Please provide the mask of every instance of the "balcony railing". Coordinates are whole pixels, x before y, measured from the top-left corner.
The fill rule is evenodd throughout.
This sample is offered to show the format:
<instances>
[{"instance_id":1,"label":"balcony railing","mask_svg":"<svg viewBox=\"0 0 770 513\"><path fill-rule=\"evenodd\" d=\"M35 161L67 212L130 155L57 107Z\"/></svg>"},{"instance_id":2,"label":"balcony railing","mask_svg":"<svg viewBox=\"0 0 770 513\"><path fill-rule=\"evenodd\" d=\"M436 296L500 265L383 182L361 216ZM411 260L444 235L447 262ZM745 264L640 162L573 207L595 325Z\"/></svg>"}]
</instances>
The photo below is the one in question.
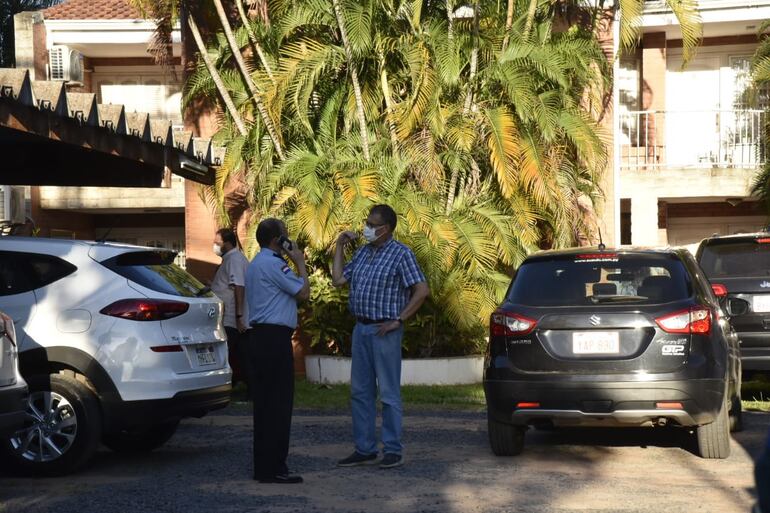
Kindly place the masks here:
<instances>
[{"instance_id":1,"label":"balcony railing","mask_svg":"<svg viewBox=\"0 0 770 513\"><path fill-rule=\"evenodd\" d=\"M767 116L764 110L739 110L661 111L642 111L620 112L619 117L619 138L617 150L620 154L621 169L696 168L760 168L766 161L766 152L762 142Z\"/></svg>"}]
</instances>

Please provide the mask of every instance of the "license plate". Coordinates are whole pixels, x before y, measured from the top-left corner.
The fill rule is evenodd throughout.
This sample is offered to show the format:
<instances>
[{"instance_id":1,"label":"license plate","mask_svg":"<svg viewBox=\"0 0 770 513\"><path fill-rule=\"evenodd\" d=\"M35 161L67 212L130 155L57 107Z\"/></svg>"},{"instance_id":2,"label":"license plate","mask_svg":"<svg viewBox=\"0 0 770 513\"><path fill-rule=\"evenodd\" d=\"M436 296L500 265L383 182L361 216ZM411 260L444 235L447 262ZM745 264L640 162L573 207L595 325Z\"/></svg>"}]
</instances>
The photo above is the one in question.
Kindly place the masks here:
<instances>
[{"instance_id":1,"label":"license plate","mask_svg":"<svg viewBox=\"0 0 770 513\"><path fill-rule=\"evenodd\" d=\"M765 312L770 312L770 295L755 295L752 299L752 307L753 311L758 313Z\"/></svg>"},{"instance_id":2,"label":"license plate","mask_svg":"<svg viewBox=\"0 0 770 513\"><path fill-rule=\"evenodd\" d=\"M573 333L573 354L615 354L619 353L619 336L618 332L595 332L579 332Z\"/></svg>"},{"instance_id":3,"label":"license plate","mask_svg":"<svg viewBox=\"0 0 770 513\"><path fill-rule=\"evenodd\" d=\"M213 346L204 346L198 347L196 349L198 364L202 366L207 365L211 365L216 364L216 358Z\"/></svg>"}]
</instances>

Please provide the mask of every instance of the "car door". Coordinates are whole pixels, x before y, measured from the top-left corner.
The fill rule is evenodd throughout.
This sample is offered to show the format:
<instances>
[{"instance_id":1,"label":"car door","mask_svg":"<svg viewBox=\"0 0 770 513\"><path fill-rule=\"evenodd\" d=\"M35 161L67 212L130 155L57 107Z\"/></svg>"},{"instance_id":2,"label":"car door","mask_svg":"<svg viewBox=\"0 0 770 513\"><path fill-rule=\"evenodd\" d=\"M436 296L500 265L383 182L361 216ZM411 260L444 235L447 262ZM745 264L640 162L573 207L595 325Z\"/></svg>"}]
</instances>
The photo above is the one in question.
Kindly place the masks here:
<instances>
[{"instance_id":1,"label":"car door","mask_svg":"<svg viewBox=\"0 0 770 513\"><path fill-rule=\"evenodd\" d=\"M17 343L20 350L23 350L27 341L27 328L34 317L36 306L36 300L33 290L33 281L23 266L17 254L13 252L0 251L0 311L4 312L13 320L16 330Z\"/></svg>"}]
</instances>

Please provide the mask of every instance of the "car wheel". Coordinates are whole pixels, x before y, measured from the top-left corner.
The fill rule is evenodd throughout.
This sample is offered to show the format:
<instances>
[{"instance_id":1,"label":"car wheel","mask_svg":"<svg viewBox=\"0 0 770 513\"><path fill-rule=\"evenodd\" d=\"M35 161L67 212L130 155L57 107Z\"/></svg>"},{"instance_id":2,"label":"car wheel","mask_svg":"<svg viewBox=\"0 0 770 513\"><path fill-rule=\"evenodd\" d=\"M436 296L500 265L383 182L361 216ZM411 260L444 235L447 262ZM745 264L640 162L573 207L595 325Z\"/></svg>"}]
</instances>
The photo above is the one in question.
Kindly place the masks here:
<instances>
[{"instance_id":1,"label":"car wheel","mask_svg":"<svg viewBox=\"0 0 770 513\"><path fill-rule=\"evenodd\" d=\"M13 464L23 472L39 475L59 475L71 472L83 466L90 458L96 449L101 435L102 420L97 398L87 386L71 373L32 377L28 380L29 392L24 427L3 441L3 450L10 458Z\"/></svg>"},{"instance_id":2,"label":"car wheel","mask_svg":"<svg viewBox=\"0 0 770 513\"><path fill-rule=\"evenodd\" d=\"M115 432L105 434L102 441L104 445L116 452L149 452L165 444L175 433L179 424L179 420L170 421L170 422Z\"/></svg>"},{"instance_id":3,"label":"car wheel","mask_svg":"<svg viewBox=\"0 0 770 513\"><path fill-rule=\"evenodd\" d=\"M494 420L488 416L488 433L490 445L493 453L498 456L514 456L518 455L522 452L524 444L524 435L526 430L526 426L518 426L499 422Z\"/></svg>"},{"instance_id":4,"label":"car wheel","mask_svg":"<svg viewBox=\"0 0 770 513\"><path fill-rule=\"evenodd\" d=\"M714 422L696 428L696 434L698 454L703 458L712 459L722 459L727 458L730 454L730 437L729 432L730 424L728 412L728 404L724 403Z\"/></svg>"},{"instance_id":5,"label":"car wheel","mask_svg":"<svg viewBox=\"0 0 770 513\"><path fill-rule=\"evenodd\" d=\"M743 430L742 405L740 395L736 394L731 401L731 408L729 414L729 427L731 432L739 432Z\"/></svg>"}]
</instances>

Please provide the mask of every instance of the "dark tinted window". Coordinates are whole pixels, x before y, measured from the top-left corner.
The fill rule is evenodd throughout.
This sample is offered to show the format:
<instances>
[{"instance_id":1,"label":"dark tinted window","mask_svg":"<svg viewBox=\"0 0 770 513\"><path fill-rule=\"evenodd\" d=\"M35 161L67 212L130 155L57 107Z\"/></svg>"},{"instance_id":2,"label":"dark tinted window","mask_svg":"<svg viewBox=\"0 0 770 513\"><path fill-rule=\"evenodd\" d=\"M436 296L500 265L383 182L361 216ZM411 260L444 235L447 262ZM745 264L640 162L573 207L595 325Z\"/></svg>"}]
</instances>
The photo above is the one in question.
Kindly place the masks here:
<instances>
[{"instance_id":1,"label":"dark tinted window","mask_svg":"<svg viewBox=\"0 0 770 513\"><path fill-rule=\"evenodd\" d=\"M169 251L142 251L125 253L102 262L103 265L127 279L152 290L166 294L188 297L212 297L213 295L206 287L190 274L173 263L176 254Z\"/></svg>"},{"instance_id":2,"label":"dark tinted window","mask_svg":"<svg viewBox=\"0 0 770 513\"><path fill-rule=\"evenodd\" d=\"M770 275L770 244L750 240L746 241L711 244L704 246L700 256L700 264L706 274L709 278L728 277L765 277Z\"/></svg>"},{"instance_id":3,"label":"dark tinted window","mask_svg":"<svg viewBox=\"0 0 770 513\"><path fill-rule=\"evenodd\" d=\"M559 256L549 259L538 259L525 262L517 272L508 294L508 300L515 303L534 306L557 306L588 305L602 303L613 303L650 304L675 301L689 298L692 294L692 287L686 269L681 261L672 255L605 254L595 254Z\"/></svg>"},{"instance_id":4,"label":"dark tinted window","mask_svg":"<svg viewBox=\"0 0 770 513\"><path fill-rule=\"evenodd\" d=\"M57 257L48 255L17 252L0 252L0 295L11 295L26 292L46 286L75 272L77 267Z\"/></svg>"},{"instance_id":5,"label":"dark tinted window","mask_svg":"<svg viewBox=\"0 0 770 513\"><path fill-rule=\"evenodd\" d=\"M32 287L29 283L28 276L19 268L18 263L15 257L12 253L0 252L0 296L7 296L30 291Z\"/></svg>"}]
</instances>

